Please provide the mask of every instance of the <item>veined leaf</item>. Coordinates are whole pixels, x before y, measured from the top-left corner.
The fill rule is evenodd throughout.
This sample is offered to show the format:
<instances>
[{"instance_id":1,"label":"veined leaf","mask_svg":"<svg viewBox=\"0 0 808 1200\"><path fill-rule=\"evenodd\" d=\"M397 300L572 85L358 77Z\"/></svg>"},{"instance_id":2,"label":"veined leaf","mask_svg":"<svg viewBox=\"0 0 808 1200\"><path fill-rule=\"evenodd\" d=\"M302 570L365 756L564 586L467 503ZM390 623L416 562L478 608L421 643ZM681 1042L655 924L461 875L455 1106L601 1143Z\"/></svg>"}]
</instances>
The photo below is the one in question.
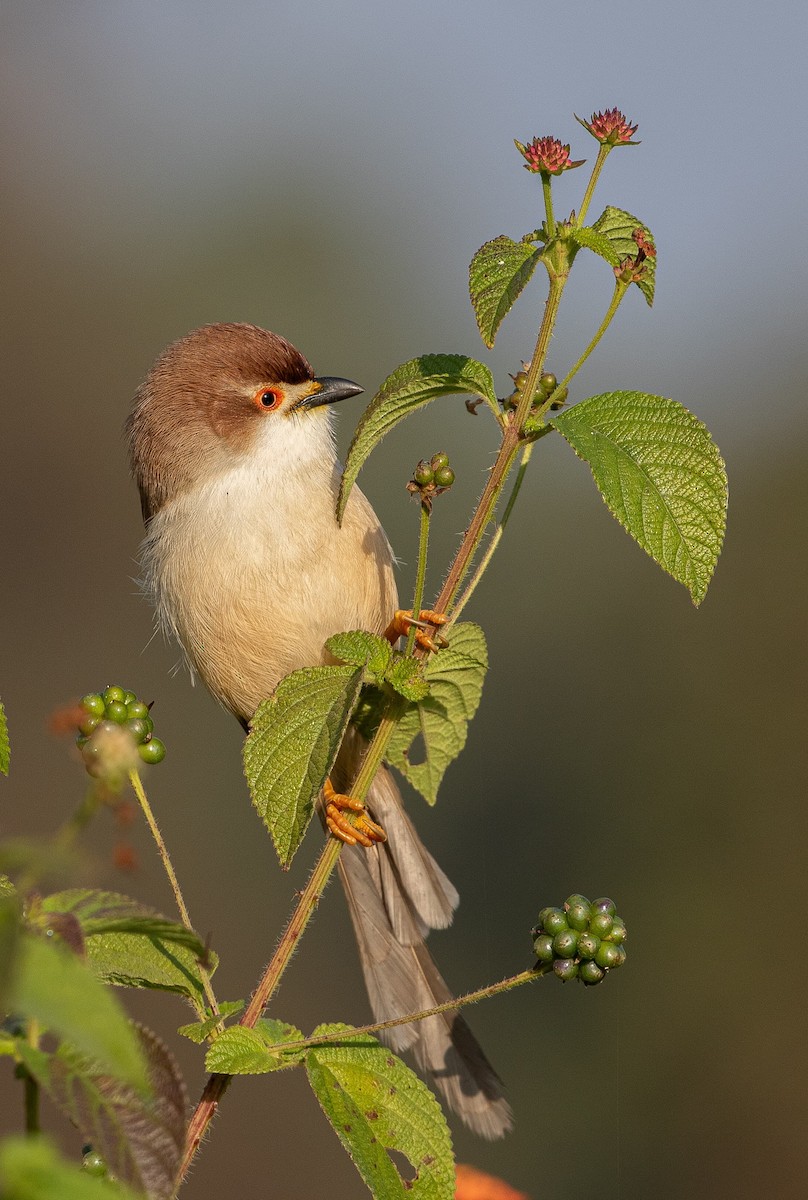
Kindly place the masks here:
<instances>
[{"instance_id":1,"label":"veined leaf","mask_svg":"<svg viewBox=\"0 0 808 1200\"><path fill-rule=\"evenodd\" d=\"M120 1183L113 1191L107 1179L93 1177L78 1169L75 1162L63 1159L45 1137L8 1138L0 1142L0 1196L6 1200L81 1200L143 1200L143 1193L135 1193Z\"/></svg>"},{"instance_id":2,"label":"veined leaf","mask_svg":"<svg viewBox=\"0 0 808 1200\"><path fill-rule=\"evenodd\" d=\"M7 721L3 704L0 700L0 770L4 775L8 775L10 762L10 746L8 732Z\"/></svg>"},{"instance_id":3,"label":"veined leaf","mask_svg":"<svg viewBox=\"0 0 808 1200\"><path fill-rule=\"evenodd\" d=\"M430 658L424 671L430 690L427 697L410 707L398 723L387 751L388 761L403 773L431 805L435 803L439 785L448 766L459 754L465 744L468 724L477 710L488 663L486 642L482 629L474 623L460 623L451 629L449 646ZM418 734L422 735L425 754L424 762L411 762L409 752Z\"/></svg>"},{"instance_id":4,"label":"veined leaf","mask_svg":"<svg viewBox=\"0 0 808 1200\"><path fill-rule=\"evenodd\" d=\"M218 960L197 935L127 896L93 889L70 889L47 897L42 902L43 915L56 917L70 913L77 918L82 930L88 964L104 981L115 985L171 991L198 1000L204 999L204 990L200 973L200 959L204 959L209 974L215 970Z\"/></svg>"},{"instance_id":5,"label":"veined leaf","mask_svg":"<svg viewBox=\"0 0 808 1200\"><path fill-rule=\"evenodd\" d=\"M19 963L12 985L13 1009L28 1017L36 1018L43 1027L98 1063L99 1068L143 1093L148 1087L143 1056L129 1020L113 995L76 956L66 949L39 937L24 935L21 939Z\"/></svg>"},{"instance_id":6,"label":"veined leaf","mask_svg":"<svg viewBox=\"0 0 808 1200\"><path fill-rule=\"evenodd\" d=\"M469 287L471 300L482 339L489 348L493 347L500 324L530 279L544 249L525 242L515 242L504 234L484 244L475 254L469 268Z\"/></svg>"},{"instance_id":7,"label":"veined leaf","mask_svg":"<svg viewBox=\"0 0 808 1200\"><path fill-rule=\"evenodd\" d=\"M407 655L397 655L385 675L385 679L395 691L410 701L420 701L428 695L430 690L421 661Z\"/></svg>"},{"instance_id":8,"label":"veined leaf","mask_svg":"<svg viewBox=\"0 0 808 1200\"><path fill-rule=\"evenodd\" d=\"M64 1045L51 1056L20 1041L18 1050L27 1068L81 1134L102 1156L116 1178L146 1193L151 1200L167 1200L172 1197L183 1150L186 1126L187 1094L176 1064L161 1040L142 1026L134 1026L145 1060L151 1095L145 1098L98 1069L97 1064Z\"/></svg>"},{"instance_id":9,"label":"veined leaf","mask_svg":"<svg viewBox=\"0 0 808 1200\"><path fill-rule=\"evenodd\" d=\"M333 1033L344 1037L340 1044L313 1046L306 1055L307 1074L312 1088L324 1112L376 1200L454 1200L455 1174L450 1134L439 1104L424 1083L395 1055L371 1036L356 1034L347 1025L318 1026L314 1036ZM387 1153L390 1149L403 1154L411 1163L414 1177L405 1181Z\"/></svg>"},{"instance_id":10,"label":"veined leaf","mask_svg":"<svg viewBox=\"0 0 808 1200\"><path fill-rule=\"evenodd\" d=\"M608 206L591 228L607 239L620 260L637 256L638 247L632 236L637 229L641 230L648 240L653 242L653 237L647 227L640 221L629 213L613 206ZM655 287L656 258L650 257L645 260L645 273L637 284L643 293L649 306L653 303Z\"/></svg>"},{"instance_id":11,"label":"veined leaf","mask_svg":"<svg viewBox=\"0 0 808 1200\"><path fill-rule=\"evenodd\" d=\"M722 546L726 520L727 482L723 461L705 426L678 402L638 392L614 392L591 397L550 422L588 464L603 498L613 515L660 566L687 587L696 605L704 598Z\"/></svg>"},{"instance_id":12,"label":"veined leaf","mask_svg":"<svg viewBox=\"0 0 808 1200\"><path fill-rule=\"evenodd\" d=\"M197 1044L201 1044L208 1039L222 1020L239 1012L244 1008L244 1000L230 1002L219 1002L219 1015L209 1015L205 1020L183 1025L178 1028L177 1032Z\"/></svg>"},{"instance_id":13,"label":"veined leaf","mask_svg":"<svg viewBox=\"0 0 808 1200\"><path fill-rule=\"evenodd\" d=\"M377 679L383 678L391 662L392 650L390 643L384 638L363 630L355 630L333 635L326 640L326 648L336 658L347 664L365 668Z\"/></svg>"},{"instance_id":14,"label":"veined leaf","mask_svg":"<svg viewBox=\"0 0 808 1200\"><path fill-rule=\"evenodd\" d=\"M576 245L590 249L603 258L613 267L618 265L620 257L612 242L605 234L590 226L572 227L568 230L568 236ZM632 242L636 254L636 244Z\"/></svg>"},{"instance_id":15,"label":"veined leaf","mask_svg":"<svg viewBox=\"0 0 808 1200\"><path fill-rule=\"evenodd\" d=\"M387 378L361 418L348 451L337 504L337 518L341 523L350 492L362 466L372 451L399 421L439 396L454 394L469 394L482 397L500 420L500 414L491 373L488 367L476 360L462 355L436 354L412 359L400 366Z\"/></svg>"},{"instance_id":16,"label":"veined leaf","mask_svg":"<svg viewBox=\"0 0 808 1200\"><path fill-rule=\"evenodd\" d=\"M304 1050L285 1052L273 1050L275 1044L303 1040L303 1034L296 1027L280 1021L271 1019L260 1019L253 1030L239 1025L231 1026L222 1032L211 1045L205 1059L206 1068L210 1073L231 1074L260 1074L291 1066L303 1056Z\"/></svg>"},{"instance_id":17,"label":"veined leaf","mask_svg":"<svg viewBox=\"0 0 808 1200\"><path fill-rule=\"evenodd\" d=\"M332 766L361 686L362 670L349 665L316 667L297 671L282 679L272 697L261 704L251 724L251 731L244 744L243 763L252 798L271 835L282 866L288 867L304 835L313 814L315 800Z\"/></svg>"}]
</instances>

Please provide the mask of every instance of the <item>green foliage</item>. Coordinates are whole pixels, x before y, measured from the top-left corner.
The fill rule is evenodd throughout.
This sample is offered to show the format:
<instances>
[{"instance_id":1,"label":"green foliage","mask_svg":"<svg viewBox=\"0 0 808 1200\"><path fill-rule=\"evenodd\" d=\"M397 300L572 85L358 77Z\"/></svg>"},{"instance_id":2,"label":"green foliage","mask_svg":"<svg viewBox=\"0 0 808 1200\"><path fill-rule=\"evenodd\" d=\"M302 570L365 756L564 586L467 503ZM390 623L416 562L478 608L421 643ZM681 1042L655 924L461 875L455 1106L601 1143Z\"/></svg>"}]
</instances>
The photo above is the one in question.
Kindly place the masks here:
<instances>
[{"instance_id":1,"label":"green foliage","mask_svg":"<svg viewBox=\"0 0 808 1200\"><path fill-rule=\"evenodd\" d=\"M147 1193L151 1200L167 1200L173 1193L183 1149L186 1125L187 1095L176 1065L162 1042L150 1031L138 1025L135 1029L146 1064L150 1093L145 1098L99 1069L97 1064L63 1044L52 1056L19 1041L18 1052L30 1073L82 1135L102 1156L112 1174L119 1180Z\"/></svg>"},{"instance_id":2,"label":"green foliage","mask_svg":"<svg viewBox=\"0 0 808 1200\"><path fill-rule=\"evenodd\" d=\"M607 207L592 227L595 233L605 237L611 245L619 260L637 257L638 247L632 235L638 228L652 242L653 238L647 227L630 213L612 206ZM643 293L649 306L653 304L655 286L656 258L650 257L645 260L645 271L643 277L637 283Z\"/></svg>"},{"instance_id":3,"label":"green foliage","mask_svg":"<svg viewBox=\"0 0 808 1200\"><path fill-rule=\"evenodd\" d=\"M577 227L573 226L567 230L566 236L578 246L590 249L603 258L613 267L618 265L620 261L620 255L607 235L590 226ZM637 249L636 244L632 242L635 254Z\"/></svg>"},{"instance_id":4,"label":"green foliage","mask_svg":"<svg viewBox=\"0 0 808 1200\"><path fill-rule=\"evenodd\" d=\"M413 359L401 365L387 378L361 418L348 451L337 504L337 519L341 522L350 492L362 466L372 451L399 421L439 396L455 394L468 394L482 397L499 419L500 412L495 393L493 379L489 368L475 359L463 355L433 354Z\"/></svg>"},{"instance_id":5,"label":"green foliage","mask_svg":"<svg viewBox=\"0 0 808 1200\"><path fill-rule=\"evenodd\" d=\"M454 1200L455 1174L450 1135L440 1106L424 1083L394 1054L370 1036L353 1033L349 1026L329 1025L317 1027L314 1036L334 1033L345 1037L341 1044L313 1046L305 1056L309 1082L324 1112L376 1200L403 1200L407 1195L422 1200ZM386 1151L397 1150L411 1162L414 1177L405 1181Z\"/></svg>"},{"instance_id":6,"label":"green foliage","mask_svg":"<svg viewBox=\"0 0 808 1200\"><path fill-rule=\"evenodd\" d=\"M281 680L273 696L261 704L251 724L251 731L244 744L243 757L244 768L253 801L271 835L282 866L287 868L300 844L313 814L315 800L332 766L361 686L362 670L350 665L315 667L294 672Z\"/></svg>"},{"instance_id":7,"label":"green foliage","mask_svg":"<svg viewBox=\"0 0 808 1200\"><path fill-rule=\"evenodd\" d=\"M392 647L385 638L362 630L355 630L332 635L325 643L328 651L336 658L346 664L365 668L370 675L379 681L383 679L392 661Z\"/></svg>"},{"instance_id":8,"label":"green foliage","mask_svg":"<svg viewBox=\"0 0 808 1200\"><path fill-rule=\"evenodd\" d=\"M401 655L396 655L393 662L385 675L385 679L393 689L406 699L410 701L420 701L430 694L430 685L425 675L423 663L411 656Z\"/></svg>"},{"instance_id":9,"label":"green foliage","mask_svg":"<svg viewBox=\"0 0 808 1200\"><path fill-rule=\"evenodd\" d=\"M7 776L9 772L10 760L10 747L6 715L2 701L0 701L0 772Z\"/></svg>"},{"instance_id":10,"label":"green foliage","mask_svg":"<svg viewBox=\"0 0 808 1200\"><path fill-rule=\"evenodd\" d=\"M4 1200L98 1200L138 1200L143 1194L134 1192L124 1185L113 1187L105 1178L95 1178L79 1170L75 1162L62 1159L56 1150L46 1139L38 1138L10 1138L0 1143L0 1197Z\"/></svg>"},{"instance_id":11,"label":"green foliage","mask_svg":"<svg viewBox=\"0 0 808 1200\"><path fill-rule=\"evenodd\" d=\"M301 1059L304 1050L290 1051L275 1051L273 1047L284 1042L303 1041L303 1035L296 1027L277 1020L261 1019L252 1030L237 1024L227 1028L217 1037L208 1050L205 1061L207 1070L213 1073L232 1074L262 1074L293 1065Z\"/></svg>"},{"instance_id":12,"label":"green foliage","mask_svg":"<svg viewBox=\"0 0 808 1200\"><path fill-rule=\"evenodd\" d=\"M24 1017L37 1019L41 1026L97 1062L99 1068L143 1093L147 1087L145 1065L137 1038L124 1012L113 995L75 955L62 946L30 934L22 936L11 991L12 1010Z\"/></svg>"},{"instance_id":13,"label":"green foliage","mask_svg":"<svg viewBox=\"0 0 808 1200\"><path fill-rule=\"evenodd\" d=\"M180 1026L177 1032L197 1044L201 1044L212 1035L221 1021L240 1012L244 1007L244 1000L232 1002L219 1002L219 1014L207 1016L204 1020Z\"/></svg>"},{"instance_id":14,"label":"green foliage","mask_svg":"<svg viewBox=\"0 0 808 1200\"><path fill-rule=\"evenodd\" d=\"M638 392L613 392L591 397L550 422L589 465L602 496L613 515L660 566L688 588L696 606L704 597L721 549L726 521L727 485L724 463L705 426L678 402Z\"/></svg>"},{"instance_id":15,"label":"green foliage","mask_svg":"<svg viewBox=\"0 0 808 1200\"><path fill-rule=\"evenodd\" d=\"M481 246L474 256L469 267L469 291L481 337L487 347L493 347L500 324L530 279L543 250L523 241L518 243L503 234Z\"/></svg>"},{"instance_id":16,"label":"green foliage","mask_svg":"<svg viewBox=\"0 0 808 1200\"><path fill-rule=\"evenodd\" d=\"M171 991L188 997L197 1002L205 996L199 965L200 959L204 959L209 974L215 970L217 961L198 935L124 895L89 889L72 889L48 896L41 902L44 916L50 919L68 913L76 917L82 932L88 963L101 979L115 985Z\"/></svg>"},{"instance_id":17,"label":"green foliage","mask_svg":"<svg viewBox=\"0 0 808 1200\"><path fill-rule=\"evenodd\" d=\"M6 877L0 876L0 1017L8 1012L10 1007L9 1000L16 963L21 929L19 903L12 886Z\"/></svg>"},{"instance_id":18,"label":"green foliage","mask_svg":"<svg viewBox=\"0 0 808 1200\"><path fill-rule=\"evenodd\" d=\"M388 761L403 773L431 805L435 803L439 785L448 766L459 754L465 745L468 724L478 707L488 662L486 642L482 629L474 623L461 623L451 628L450 645L429 659L425 669L425 676L430 690L429 695L409 708L398 723L387 751ZM425 760L416 764L409 759L409 752L418 734L422 735Z\"/></svg>"}]
</instances>

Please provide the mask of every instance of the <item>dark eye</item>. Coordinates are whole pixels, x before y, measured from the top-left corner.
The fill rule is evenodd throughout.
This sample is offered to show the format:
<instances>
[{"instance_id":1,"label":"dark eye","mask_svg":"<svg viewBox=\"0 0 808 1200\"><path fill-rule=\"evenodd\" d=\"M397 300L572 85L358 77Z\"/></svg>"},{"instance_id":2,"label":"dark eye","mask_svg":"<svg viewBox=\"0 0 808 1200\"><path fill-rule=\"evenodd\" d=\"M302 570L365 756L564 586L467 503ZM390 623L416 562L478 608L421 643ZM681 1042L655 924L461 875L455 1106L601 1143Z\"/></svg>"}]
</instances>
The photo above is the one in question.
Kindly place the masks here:
<instances>
[{"instance_id":1,"label":"dark eye","mask_svg":"<svg viewBox=\"0 0 808 1200\"><path fill-rule=\"evenodd\" d=\"M268 410L276 409L281 404L282 396L279 391L262 387L257 390L254 396L253 401L256 406Z\"/></svg>"}]
</instances>

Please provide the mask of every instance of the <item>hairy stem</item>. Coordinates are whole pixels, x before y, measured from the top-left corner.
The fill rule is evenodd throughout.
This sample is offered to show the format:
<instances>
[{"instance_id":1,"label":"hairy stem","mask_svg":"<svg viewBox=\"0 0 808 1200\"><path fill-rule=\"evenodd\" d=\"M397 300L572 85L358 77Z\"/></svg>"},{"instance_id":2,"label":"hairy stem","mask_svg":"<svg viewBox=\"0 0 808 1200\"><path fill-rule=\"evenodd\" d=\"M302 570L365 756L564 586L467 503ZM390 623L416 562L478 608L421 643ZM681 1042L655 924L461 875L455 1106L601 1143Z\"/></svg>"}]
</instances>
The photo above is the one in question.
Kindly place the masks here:
<instances>
[{"instance_id":1,"label":"hairy stem","mask_svg":"<svg viewBox=\"0 0 808 1200\"><path fill-rule=\"evenodd\" d=\"M140 775L136 768L132 768L128 774L129 779L150 830L174 895L182 923L190 932L194 930L168 850L158 826L144 789ZM199 967L200 977L207 1000L213 1015L219 1016L218 1003L214 994L209 974L200 962ZM207 1014L198 1002L193 1002L200 1016L204 1018Z\"/></svg>"},{"instance_id":2,"label":"hairy stem","mask_svg":"<svg viewBox=\"0 0 808 1200\"><path fill-rule=\"evenodd\" d=\"M431 509L428 503L422 500L420 506L420 529L418 559L412 611L413 618L417 620L423 607L423 601L428 551ZM406 645L406 654L411 654L414 647L418 628L414 623L409 630Z\"/></svg>"},{"instance_id":3,"label":"hairy stem","mask_svg":"<svg viewBox=\"0 0 808 1200\"><path fill-rule=\"evenodd\" d=\"M607 157L613 147L607 144L600 144L598 154L578 213L576 222L578 226L583 226L588 209L600 174Z\"/></svg>"},{"instance_id":4,"label":"hairy stem","mask_svg":"<svg viewBox=\"0 0 808 1200\"><path fill-rule=\"evenodd\" d=\"M541 176L546 218L546 225L548 240L556 236L556 225L553 211L552 194L552 186L551 177L548 172L542 171Z\"/></svg>"}]
</instances>

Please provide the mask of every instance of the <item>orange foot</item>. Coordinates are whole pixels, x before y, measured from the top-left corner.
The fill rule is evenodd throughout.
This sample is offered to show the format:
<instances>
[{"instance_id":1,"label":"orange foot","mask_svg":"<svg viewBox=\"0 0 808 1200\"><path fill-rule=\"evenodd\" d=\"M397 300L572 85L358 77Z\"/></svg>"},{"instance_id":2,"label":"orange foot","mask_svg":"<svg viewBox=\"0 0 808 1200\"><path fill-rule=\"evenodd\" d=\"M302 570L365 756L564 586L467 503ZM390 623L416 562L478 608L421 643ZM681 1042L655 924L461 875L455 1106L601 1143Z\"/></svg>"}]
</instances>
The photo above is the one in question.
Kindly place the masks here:
<instances>
[{"instance_id":1,"label":"orange foot","mask_svg":"<svg viewBox=\"0 0 808 1200\"><path fill-rule=\"evenodd\" d=\"M376 842L385 842L387 838L385 831L369 817L362 803L349 796L336 792L330 780L326 779L323 791L325 806L325 818L327 827L335 837L349 845L360 844L369 848ZM357 820L352 824L344 814L347 810L359 814Z\"/></svg>"},{"instance_id":2,"label":"orange foot","mask_svg":"<svg viewBox=\"0 0 808 1200\"><path fill-rule=\"evenodd\" d=\"M400 637L406 635L413 625L418 626L416 634L416 644L421 648L432 651L444 648L448 645L447 640L438 633L433 637L427 626L439 627L446 623L447 615L428 609L420 610L418 619L414 618L411 610L397 610L384 635L392 644Z\"/></svg>"}]
</instances>

